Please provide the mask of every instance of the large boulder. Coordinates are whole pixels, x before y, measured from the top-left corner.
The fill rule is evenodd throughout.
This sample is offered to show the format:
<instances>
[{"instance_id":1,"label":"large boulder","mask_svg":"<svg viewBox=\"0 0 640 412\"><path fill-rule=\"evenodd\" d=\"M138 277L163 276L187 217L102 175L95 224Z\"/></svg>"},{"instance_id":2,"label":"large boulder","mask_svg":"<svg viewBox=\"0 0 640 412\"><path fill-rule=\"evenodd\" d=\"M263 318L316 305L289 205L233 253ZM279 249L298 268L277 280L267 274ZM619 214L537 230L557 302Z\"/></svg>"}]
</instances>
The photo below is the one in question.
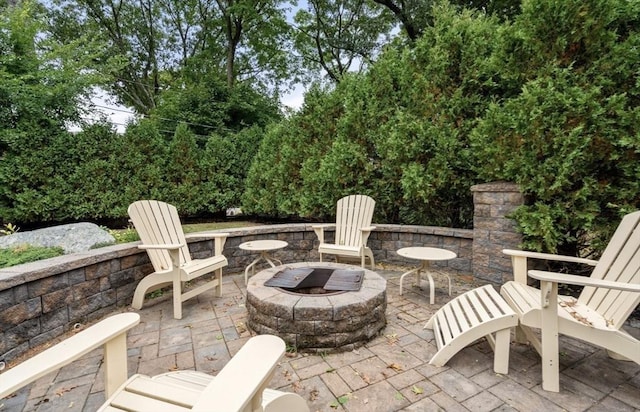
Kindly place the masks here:
<instances>
[{"instance_id":1,"label":"large boulder","mask_svg":"<svg viewBox=\"0 0 640 412\"><path fill-rule=\"evenodd\" d=\"M114 243L115 241L114 237L96 224L85 222L62 225L30 231L20 232L5 236L0 236L0 248L9 248L15 246L27 244L27 245L49 247L62 247L66 254L86 251L99 244Z\"/></svg>"}]
</instances>

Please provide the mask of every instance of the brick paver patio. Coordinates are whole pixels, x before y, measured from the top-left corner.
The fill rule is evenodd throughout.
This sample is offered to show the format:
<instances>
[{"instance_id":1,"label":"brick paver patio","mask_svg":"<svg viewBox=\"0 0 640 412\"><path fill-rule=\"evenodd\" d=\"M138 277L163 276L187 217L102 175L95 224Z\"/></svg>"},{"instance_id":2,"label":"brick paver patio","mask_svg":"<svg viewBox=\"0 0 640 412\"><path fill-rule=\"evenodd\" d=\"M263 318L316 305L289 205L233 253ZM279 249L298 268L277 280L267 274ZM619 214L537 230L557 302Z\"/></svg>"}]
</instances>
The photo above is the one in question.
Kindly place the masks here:
<instances>
[{"instance_id":1,"label":"brick paver patio","mask_svg":"<svg viewBox=\"0 0 640 412\"><path fill-rule=\"evenodd\" d=\"M427 288L407 287L403 296L399 296L399 278L404 268L383 268L380 264L377 271L388 280L387 326L381 335L357 350L332 354L291 354L283 359L271 383L270 387L300 393L307 401L312 411L495 411L640 411L640 366L634 363L611 360L602 349L571 339L561 338L561 393L552 393L541 390L540 358L529 346L512 344L508 376L493 373L492 352L486 342L480 341L462 351L441 368L430 366L428 361L436 349L431 331L422 328L434 311L450 299L442 284L436 291L436 303L430 306ZM225 275L222 298L215 298L211 292L185 303L183 320L173 320L171 301L165 297L141 309L141 324L129 333L129 373L157 374L177 369L193 369L216 374L252 334L246 327L245 291L243 274ZM0 411L93 411L104 401L101 350L97 350L80 360L39 380L8 399L0 400ZM474 287L470 277L452 275L455 280L454 296ZM626 329L636 336L640 335L638 320Z\"/></svg>"}]
</instances>

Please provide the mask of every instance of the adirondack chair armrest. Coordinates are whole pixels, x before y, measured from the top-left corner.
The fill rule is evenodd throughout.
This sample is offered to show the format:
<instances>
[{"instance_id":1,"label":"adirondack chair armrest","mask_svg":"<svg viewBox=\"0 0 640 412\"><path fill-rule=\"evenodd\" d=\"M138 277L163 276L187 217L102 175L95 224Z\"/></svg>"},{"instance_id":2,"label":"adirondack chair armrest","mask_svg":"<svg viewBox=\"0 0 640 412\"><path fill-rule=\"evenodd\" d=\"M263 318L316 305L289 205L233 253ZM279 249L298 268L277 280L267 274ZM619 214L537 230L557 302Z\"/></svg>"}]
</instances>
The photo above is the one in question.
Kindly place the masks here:
<instances>
[{"instance_id":1,"label":"adirondack chair armrest","mask_svg":"<svg viewBox=\"0 0 640 412\"><path fill-rule=\"evenodd\" d=\"M0 375L0 399L5 397L43 376L53 371L57 370L99 347L104 345L105 355L105 389L108 398L127 378L127 361L126 332L141 322L138 313L122 313L109 317L66 339L8 370Z\"/></svg>"},{"instance_id":2,"label":"adirondack chair armrest","mask_svg":"<svg viewBox=\"0 0 640 412\"><path fill-rule=\"evenodd\" d=\"M634 284L621 282L617 282L599 279L596 279L589 277L544 271L532 270L529 272L529 276L535 279L545 282L568 284L583 286L601 287L604 288L618 290L634 292L640 293L640 284Z\"/></svg>"},{"instance_id":3,"label":"adirondack chair armrest","mask_svg":"<svg viewBox=\"0 0 640 412\"><path fill-rule=\"evenodd\" d=\"M206 233L206 236L213 238L214 242L214 256L222 255L223 251L227 238L231 234L224 232L216 232L214 233ZM185 239L203 239L203 233L193 233L191 234L185 234Z\"/></svg>"},{"instance_id":4,"label":"adirondack chair armrest","mask_svg":"<svg viewBox=\"0 0 640 412\"><path fill-rule=\"evenodd\" d=\"M362 245L365 246L366 246L368 239L372 231L376 229L376 226L368 226L360 229L362 233Z\"/></svg>"},{"instance_id":5,"label":"adirondack chair armrest","mask_svg":"<svg viewBox=\"0 0 640 412\"><path fill-rule=\"evenodd\" d=\"M537 259L544 260L563 261L561 262L579 263L586 264L592 266L596 266L598 262L597 260L561 255L550 254L537 252L526 251L518 250L504 249L503 253L513 257L520 257Z\"/></svg>"},{"instance_id":6,"label":"adirondack chair armrest","mask_svg":"<svg viewBox=\"0 0 640 412\"><path fill-rule=\"evenodd\" d=\"M221 411L232 411L259 410L261 394L268 384L279 362L285 351L285 343L281 338L271 335L259 335L250 339L231 359L216 376L214 380L206 387L192 410L197 411L210 411L212 407ZM252 408L246 408L249 404Z\"/></svg>"},{"instance_id":7,"label":"adirondack chair armrest","mask_svg":"<svg viewBox=\"0 0 640 412\"><path fill-rule=\"evenodd\" d=\"M329 223L325 224L322 224L312 225L312 228L318 238L320 243L324 243L324 230L327 229L332 229L336 227L336 223Z\"/></svg>"},{"instance_id":8,"label":"adirondack chair armrest","mask_svg":"<svg viewBox=\"0 0 640 412\"><path fill-rule=\"evenodd\" d=\"M153 250L158 249L173 250L177 250L185 246L184 244L142 244L144 245L140 245L137 247L144 250L151 249Z\"/></svg>"},{"instance_id":9,"label":"adirondack chair armrest","mask_svg":"<svg viewBox=\"0 0 640 412\"><path fill-rule=\"evenodd\" d=\"M579 263L594 266L598 263L596 260L589 259L570 256L558 255L543 253L508 249L504 249L502 253L511 256L514 276L514 280L525 285L527 282L527 259L531 258L532 259L547 260L574 263Z\"/></svg>"},{"instance_id":10,"label":"adirondack chair armrest","mask_svg":"<svg viewBox=\"0 0 640 412\"><path fill-rule=\"evenodd\" d=\"M224 246L229 235L229 233L213 233L212 235L214 239L214 254L215 256L222 255L223 253Z\"/></svg>"}]
</instances>

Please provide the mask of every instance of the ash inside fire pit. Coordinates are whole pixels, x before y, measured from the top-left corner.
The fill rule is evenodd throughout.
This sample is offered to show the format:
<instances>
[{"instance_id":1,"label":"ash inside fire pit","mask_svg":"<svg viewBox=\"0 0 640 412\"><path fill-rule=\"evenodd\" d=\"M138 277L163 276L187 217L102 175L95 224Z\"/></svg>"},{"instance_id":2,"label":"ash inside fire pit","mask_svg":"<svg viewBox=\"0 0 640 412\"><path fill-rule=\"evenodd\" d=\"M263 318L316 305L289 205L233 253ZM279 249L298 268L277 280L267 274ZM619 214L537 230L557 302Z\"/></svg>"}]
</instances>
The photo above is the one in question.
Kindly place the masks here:
<instances>
[{"instance_id":1,"label":"ash inside fire pit","mask_svg":"<svg viewBox=\"0 0 640 412\"><path fill-rule=\"evenodd\" d=\"M356 291L360 289L364 278L364 270L351 270L327 268L286 268L277 273L270 279L265 282L265 286L274 287L279 287L291 293L318 295L318 294L339 293L346 291Z\"/></svg>"}]
</instances>

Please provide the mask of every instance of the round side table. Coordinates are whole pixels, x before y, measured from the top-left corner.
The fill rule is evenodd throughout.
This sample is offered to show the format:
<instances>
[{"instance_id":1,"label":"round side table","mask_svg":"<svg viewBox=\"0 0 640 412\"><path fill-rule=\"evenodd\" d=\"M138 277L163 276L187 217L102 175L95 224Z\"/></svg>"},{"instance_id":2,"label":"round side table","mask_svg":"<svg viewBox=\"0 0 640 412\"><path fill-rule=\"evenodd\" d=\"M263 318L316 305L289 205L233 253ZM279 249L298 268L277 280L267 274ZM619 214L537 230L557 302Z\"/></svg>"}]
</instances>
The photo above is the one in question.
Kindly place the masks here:
<instances>
[{"instance_id":1,"label":"round side table","mask_svg":"<svg viewBox=\"0 0 640 412\"><path fill-rule=\"evenodd\" d=\"M239 245L239 249L256 252L260 252L260 255L247 266L245 270L245 286L248 282L248 273L251 268L252 272L252 276L255 272L255 266L259 261L264 260L272 266L270 267L275 267L274 260L282 266L282 262L278 259L276 259L269 255L269 252L287 247L288 245L287 241L275 240L256 240L254 241L245 242Z\"/></svg>"},{"instance_id":2,"label":"round side table","mask_svg":"<svg viewBox=\"0 0 640 412\"><path fill-rule=\"evenodd\" d=\"M438 261L454 259L458 256L453 252L445 249L430 247L408 247L397 250L397 254L407 258L421 261L420 267L415 268L401 275L400 280L400 296L403 292L403 282L405 277L416 272L416 285L420 285L420 272L424 271L427 275L429 284L430 294L430 304L434 303L435 294L434 289L434 282L432 274L436 273L444 276L448 279L449 295L451 295L451 280L448 274L439 271L429 270L430 261Z\"/></svg>"}]
</instances>

